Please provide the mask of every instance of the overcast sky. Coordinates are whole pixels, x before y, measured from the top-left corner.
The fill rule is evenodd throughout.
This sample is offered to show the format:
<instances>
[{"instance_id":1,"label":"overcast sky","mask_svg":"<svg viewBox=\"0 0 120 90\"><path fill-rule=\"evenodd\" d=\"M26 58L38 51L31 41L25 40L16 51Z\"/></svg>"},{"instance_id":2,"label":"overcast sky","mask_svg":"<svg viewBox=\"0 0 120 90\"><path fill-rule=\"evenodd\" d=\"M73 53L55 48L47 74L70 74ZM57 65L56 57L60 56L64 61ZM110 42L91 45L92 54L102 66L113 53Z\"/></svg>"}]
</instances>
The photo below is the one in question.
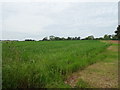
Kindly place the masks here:
<instances>
[{"instance_id":1,"label":"overcast sky","mask_svg":"<svg viewBox=\"0 0 120 90\"><path fill-rule=\"evenodd\" d=\"M0 15L2 15L2 17L0 17L0 22L2 25L2 39L14 39L23 40L27 38L35 39L38 40L43 38L44 37L52 35L61 37L65 37L72 36L70 37L79 36L82 38L83 38L89 35L93 35L96 37L100 37L104 35L105 34L114 34L114 32L118 24L118 3L116 2L69 2L55 2L47 3L49 2L29 3L16 3L10 2L12 3L6 3L0 4L2 8L0 8Z\"/></svg>"}]
</instances>

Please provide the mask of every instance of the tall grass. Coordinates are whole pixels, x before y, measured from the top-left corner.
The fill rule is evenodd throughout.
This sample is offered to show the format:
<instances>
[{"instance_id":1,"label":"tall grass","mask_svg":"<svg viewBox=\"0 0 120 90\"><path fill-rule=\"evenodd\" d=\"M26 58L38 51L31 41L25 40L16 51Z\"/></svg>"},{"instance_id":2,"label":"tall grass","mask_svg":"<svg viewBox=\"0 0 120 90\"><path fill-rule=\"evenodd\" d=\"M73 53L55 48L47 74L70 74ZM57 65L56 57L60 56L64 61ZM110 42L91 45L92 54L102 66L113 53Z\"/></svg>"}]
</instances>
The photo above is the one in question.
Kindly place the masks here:
<instances>
[{"instance_id":1,"label":"tall grass","mask_svg":"<svg viewBox=\"0 0 120 90\"><path fill-rule=\"evenodd\" d=\"M2 55L3 68L2 66L3 74L3 88L42 88L46 87L51 88L56 87L60 88L65 87L69 87L68 85L64 84L64 80L67 75L78 70L78 69L82 69L88 65L95 63L97 59L95 59L95 56L101 53L106 48L110 45L109 44L100 42L100 41L93 40L85 41L87 40L83 41L32 41L24 42L26 41L16 42L3 42Z\"/></svg>"}]
</instances>

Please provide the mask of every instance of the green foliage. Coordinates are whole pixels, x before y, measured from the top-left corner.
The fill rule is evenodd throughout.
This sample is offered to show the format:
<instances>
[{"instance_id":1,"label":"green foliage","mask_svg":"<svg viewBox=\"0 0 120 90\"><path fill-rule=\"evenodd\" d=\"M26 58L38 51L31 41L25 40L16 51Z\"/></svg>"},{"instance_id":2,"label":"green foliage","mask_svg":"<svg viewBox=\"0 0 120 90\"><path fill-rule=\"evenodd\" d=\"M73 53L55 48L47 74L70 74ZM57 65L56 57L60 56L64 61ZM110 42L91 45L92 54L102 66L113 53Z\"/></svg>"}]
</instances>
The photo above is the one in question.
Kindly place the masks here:
<instances>
[{"instance_id":1,"label":"green foliage","mask_svg":"<svg viewBox=\"0 0 120 90\"><path fill-rule=\"evenodd\" d=\"M111 39L112 35L106 35L108 34L104 35L104 40L111 40L112 38Z\"/></svg>"},{"instance_id":2,"label":"green foliage","mask_svg":"<svg viewBox=\"0 0 120 90\"><path fill-rule=\"evenodd\" d=\"M119 24L116 31L115 32L118 40L119 39L120 41L120 26Z\"/></svg>"},{"instance_id":3,"label":"green foliage","mask_svg":"<svg viewBox=\"0 0 120 90\"><path fill-rule=\"evenodd\" d=\"M87 37L86 36L85 40L94 40L94 36L92 35Z\"/></svg>"},{"instance_id":4,"label":"green foliage","mask_svg":"<svg viewBox=\"0 0 120 90\"><path fill-rule=\"evenodd\" d=\"M117 40L118 39L116 35L111 35L111 39L113 40Z\"/></svg>"},{"instance_id":5,"label":"green foliage","mask_svg":"<svg viewBox=\"0 0 120 90\"><path fill-rule=\"evenodd\" d=\"M71 41L67 40L69 41L51 41L53 42L47 41L41 41L35 42L31 41L27 42L23 41L19 42L14 41L8 42L3 42L2 55L3 62L2 60L3 66L2 68L3 72L3 88L22 88L20 87L27 88L39 88L50 87L54 88L61 87L70 87L64 84L64 78L71 73L83 68L90 64L91 64L95 63L97 59L94 59L95 56L102 52L103 50L109 46L109 44L94 40L82 41L77 40Z\"/></svg>"},{"instance_id":6,"label":"green foliage","mask_svg":"<svg viewBox=\"0 0 120 90\"><path fill-rule=\"evenodd\" d=\"M50 41L54 41L63 40L80 40L80 37L68 37L66 38L62 37L58 37L51 35L53 36L49 36L49 38ZM44 38L43 39L44 41L48 40L48 39Z\"/></svg>"},{"instance_id":7,"label":"green foliage","mask_svg":"<svg viewBox=\"0 0 120 90\"><path fill-rule=\"evenodd\" d=\"M44 37L42 41L47 41L49 39L46 37Z\"/></svg>"},{"instance_id":8,"label":"green foliage","mask_svg":"<svg viewBox=\"0 0 120 90\"><path fill-rule=\"evenodd\" d=\"M50 36L49 37L50 40L55 40L55 36L52 35Z\"/></svg>"}]
</instances>

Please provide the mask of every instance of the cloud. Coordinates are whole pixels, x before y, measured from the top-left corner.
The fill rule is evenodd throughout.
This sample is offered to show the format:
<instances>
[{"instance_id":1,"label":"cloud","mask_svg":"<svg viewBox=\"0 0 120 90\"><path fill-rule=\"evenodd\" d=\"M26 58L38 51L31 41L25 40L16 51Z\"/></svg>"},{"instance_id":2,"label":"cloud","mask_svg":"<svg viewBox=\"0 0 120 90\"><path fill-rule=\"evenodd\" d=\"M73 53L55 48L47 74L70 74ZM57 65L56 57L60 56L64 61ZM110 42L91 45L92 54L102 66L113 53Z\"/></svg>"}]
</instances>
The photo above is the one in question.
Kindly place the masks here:
<instances>
[{"instance_id":1,"label":"cloud","mask_svg":"<svg viewBox=\"0 0 120 90\"><path fill-rule=\"evenodd\" d=\"M2 37L2 4L0 2L0 40Z\"/></svg>"},{"instance_id":2,"label":"cloud","mask_svg":"<svg viewBox=\"0 0 120 90\"><path fill-rule=\"evenodd\" d=\"M120 25L120 2L119 0L118 7L118 25Z\"/></svg>"},{"instance_id":3,"label":"cloud","mask_svg":"<svg viewBox=\"0 0 120 90\"><path fill-rule=\"evenodd\" d=\"M118 2L120 0L1 0L0 2Z\"/></svg>"},{"instance_id":4,"label":"cloud","mask_svg":"<svg viewBox=\"0 0 120 90\"><path fill-rule=\"evenodd\" d=\"M117 4L113 3L73 3L71 7L64 11L60 14L57 14L55 18L54 16L54 21L56 21L56 23L45 27L45 29L53 31L57 31L55 33L56 36L57 32L61 32L58 34L61 36L65 33L68 37L69 35L76 36L80 36L84 37L88 35L92 34L98 37L104 35L106 33L111 34L113 33L115 28L116 28L117 22ZM100 33L102 34L99 34Z\"/></svg>"},{"instance_id":5,"label":"cloud","mask_svg":"<svg viewBox=\"0 0 120 90\"><path fill-rule=\"evenodd\" d=\"M97 37L100 36L104 35L105 33L109 34L113 34L115 27L116 29L117 23L117 3L100 3L96 2L92 3L93 2L87 3L82 3L64 2L58 3L54 2L50 3L46 2L43 2L39 3L4 3L3 6L2 15L3 13L3 39L20 39L20 40L24 38L33 38L38 40L43 38L43 37L52 35L68 37L66 36L79 36L84 37L92 34Z\"/></svg>"},{"instance_id":6,"label":"cloud","mask_svg":"<svg viewBox=\"0 0 120 90\"><path fill-rule=\"evenodd\" d=\"M4 20L4 26L3 30L18 31L19 34L19 32L32 33L37 33L38 31L40 32L44 30L42 28L46 26L47 25L54 23L54 21L49 16L50 14L53 15L58 12L62 11L63 9L67 7L67 6L63 4L64 5L59 4L61 5L57 4L57 5L54 3L48 4L50 3L26 3L22 4L21 2L21 4L15 3L9 4L11 3L6 3L8 4L4 4L3 8ZM62 6L64 7L61 7Z\"/></svg>"}]
</instances>

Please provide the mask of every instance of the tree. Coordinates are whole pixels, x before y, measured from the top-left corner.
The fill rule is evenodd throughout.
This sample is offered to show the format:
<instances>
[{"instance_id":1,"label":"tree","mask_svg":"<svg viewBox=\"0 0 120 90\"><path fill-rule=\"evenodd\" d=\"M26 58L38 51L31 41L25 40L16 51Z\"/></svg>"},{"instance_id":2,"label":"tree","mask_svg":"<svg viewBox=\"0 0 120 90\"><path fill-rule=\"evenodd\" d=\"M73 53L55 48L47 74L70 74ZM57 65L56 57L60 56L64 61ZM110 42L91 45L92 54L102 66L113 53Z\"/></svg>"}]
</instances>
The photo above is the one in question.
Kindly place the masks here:
<instances>
[{"instance_id":1,"label":"tree","mask_svg":"<svg viewBox=\"0 0 120 90\"><path fill-rule=\"evenodd\" d=\"M54 40L60 40L60 38L58 37L54 37Z\"/></svg>"},{"instance_id":2,"label":"tree","mask_svg":"<svg viewBox=\"0 0 120 90\"><path fill-rule=\"evenodd\" d=\"M36 40L29 39L25 39L25 41L34 41Z\"/></svg>"},{"instance_id":3,"label":"tree","mask_svg":"<svg viewBox=\"0 0 120 90\"><path fill-rule=\"evenodd\" d=\"M72 40L72 38L70 37L68 37L67 40Z\"/></svg>"},{"instance_id":4,"label":"tree","mask_svg":"<svg viewBox=\"0 0 120 90\"><path fill-rule=\"evenodd\" d=\"M94 39L96 40L105 40L101 37L97 38Z\"/></svg>"},{"instance_id":5,"label":"tree","mask_svg":"<svg viewBox=\"0 0 120 90\"><path fill-rule=\"evenodd\" d=\"M116 35L114 35L118 37L116 38L120 40L120 25L118 25L116 32L115 30Z\"/></svg>"},{"instance_id":6,"label":"tree","mask_svg":"<svg viewBox=\"0 0 120 90\"><path fill-rule=\"evenodd\" d=\"M94 36L92 35L87 37L86 36L85 40L94 40Z\"/></svg>"},{"instance_id":7,"label":"tree","mask_svg":"<svg viewBox=\"0 0 120 90\"><path fill-rule=\"evenodd\" d=\"M80 40L80 37L77 37L77 40Z\"/></svg>"},{"instance_id":8,"label":"tree","mask_svg":"<svg viewBox=\"0 0 120 90\"><path fill-rule=\"evenodd\" d=\"M61 40L65 40L64 36L63 38L62 36Z\"/></svg>"},{"instance_id":9,"label":"tree","mask_svg":"<svg viewBox=\"0 0 120 90\"><path fill-rule=\"evenodd\" d=\"M49 35L50 40L55 40L55 36L51 35L50 37Z\"/></svg>"},{"instance_id":10,"label":"tree","mask_svg":"<svg viewBox=\"0 0 120 90\"><path fill-rule=\"evenodd\" d=\"M117 40L117 36L115 35L111 35L111 39L113 40Z\"/></svg>"},{"instance_id":11,"label":"tree","mask_svg":"<svg viewBox=\"0 0 120 90\"><path fill-rule=\"evenodd\" d=\"M42 41L47 41L49 39L46 37L44 37Z\"/></svg>"},{"instance_id":12,"label":"tree","mask_svg":"<svg viewBox=\"0 0 120 90\"><path fill-rule=\"evenodd\" d=\"M104 36L104 40L111 40L111 35L109 35L105 34Z\"/></svg>"},{"instance_id":13,"label":"tree","mask_svg":"<svg viewBox=\"0 0 120 90\"><path fill-rule=\"evenodd\" d=\"M71 40L75 40L75 38L73 37L71 37Z\"/></svg>"},{"instance_id":14,"label":"tree","mask_svg":"<svg viewBox=\"0 0 120 90\"><path fill-rule=\"evenodd\" d=\"M77 37L73 38L76 40L77 40Z\"/></svg>"}]
</instances>

